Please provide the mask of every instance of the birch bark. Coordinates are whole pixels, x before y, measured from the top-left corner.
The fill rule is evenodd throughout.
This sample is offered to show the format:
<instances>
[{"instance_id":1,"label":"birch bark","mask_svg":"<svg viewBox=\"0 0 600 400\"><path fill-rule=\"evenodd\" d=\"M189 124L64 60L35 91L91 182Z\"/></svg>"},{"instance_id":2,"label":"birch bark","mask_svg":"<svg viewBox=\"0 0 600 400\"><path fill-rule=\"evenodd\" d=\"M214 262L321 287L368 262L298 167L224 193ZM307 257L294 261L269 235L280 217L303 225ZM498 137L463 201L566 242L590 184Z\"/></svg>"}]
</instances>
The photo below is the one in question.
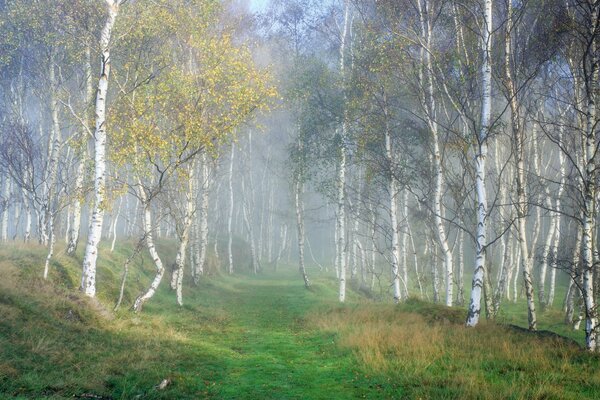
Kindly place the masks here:
<instances>
[{"instance_id":1,"label":"birch bark","mask_svg":"<svg viewBox=\"0 0 600 400\"><path fill-rule=\"evenodd\" d=\"M198 227L199 250L197 263L196 265L197 269L193 275L197 278L203 274L208 248L208 236L209 232L208 225L209 193L210 168L208 164L208 156L204 150L200 155L201 171L200 180L201 186L199 222Z\"/></svg>"},{"instance_id":2,"label":"birch bark","mask_svg":"<svg viewBox=\"0 0 600 400\"><path fill-rule=\"evenodd\" d=\"M233 259L232 247L233 235L232 225L233 221L234 207L233 175L233 169L235 157L235 143L231 143L231 153L230 158L228 179L229 193L229 208L227 230L228 228L228 271L230 275L234 272ZM279 258L281 255L279 253Z\"/></svg>"},{"instance_id":3,"label":"birch bark","mask_svg":"<svg viewBox=\"0 0 600 400\"><path fill-rule=\"evenodd\" d=\"M11 181L8 173L3 180L2 203L3 210L2 211L2 216L1 223L2 221L1 236L1 241L5 243L8 241L8 235L9 213L10 197Z\"/></svg>"},{"instance_id":4,"label":"birch bark","mask_svg":"<svg viewBox=\"0 0 600 400\"><path fill-rule=\"evenodd\" d=\"M399 192L396 179L394 175L395 156L390 129L388 122L386 101L384 95L384 112L386 120L385 129L385 146L386 150L388 183L391 230L392 236L391 261L391 268L393 288L393 298L395 303L398 303L402 297L400 282L399 262L400 258L400 240L397 199Z\"/></svg>"},{"instance_id":5,"label":"birch bark","mask_svg":"<svg viewBox=\"0 0 600 400\"><path fill-rule=\"evenodd\" d=\"M470 303L466 322L467 326L476 326L479 321L481 310L481 300L485 270L486 234L487 204L485 166L488 151L487 140L490 132L491 114L491 80L492 76L491 59L492 6L492 0L484 0L484 9L481 45L481 49L483 61L481 66L482 88L481 128L477 140L478 144L476 158L476 189L478 205L477 210L477 222L475 264L472 286Z\"/></svg>"},{"instance_id":6,"label":"birch bark","mask_svg":"<svg viewBox=\"0 0 600 400\"><path fill-rule=\"evenodd\" d=\"M424 0L423 3L419 0L419 9L422 34L425 48L422 54L424 59L423 65L424 73L421 75L425 78L422 84L423 88L423 98L426 117L428 128L431 134L432 143L433 147L432 152L434 175L435 175L434 204L434 216L437 238L442 252L444 256L444 266L446 289L445 305L452 306L453 298L453 257L444 223L444 208L442 200L443 195L444 183L443 167L439 136L438 125L436 120L437 116L436 103L434 95L434 89L433 66L431 54L433 46L431 22L429 18L430 13L428 1Z\"/></svg>"},{"instance_id":7,"label":"birch bark","mask_svg":"<svg viewBox=\"0 0 600 400\"><path fill-rule=\"evenodd\" d=\"M71 255L75 253L78 245L80 232L81 220L81 200L84 196L83 187L85 176L85 166L89 161L89 157L86 139L86 144L84 144L82 153L77 166L75 186L75 198L72 205L72 215L71 228L68 234L67 254ZM86 48L86 99L90 104L93 100L92 66L91 61L91 49L89 44Z\"/></svg>"},{"instance_id":8,"label":"birch bark","mask_svg":"<svg viewBox=\"0 0 600 400\"><path fill-rule=\"evenodd\" d=\"M137 297L132 307L133 311L137 313L141 311L145 302L152 298L161 282L165 272L164 264L159 256L154 243L152 216L151 206L146 195L145 190L141 183L139 181L139 196L143 211L143 231L147 248L156 268L156 274L148 289L144 293Z\"/></svg>"},{"instance_id":9,"label":"birch bark","mask_svg":"<svg viewBox=\"0 0 600 400\"><path fill-rule=\"evenodd\" d=\"M297 222L298 243L299 257L299 271L303 279L306 288L310 288L310 281L309 281L305 266L305 237L304 214L304 206L303 197L304 187L301 175L299 171L295 184L295 206Z\"/></svg>"},{"instance_id":10,"label":"birch bark","mask_svg":"<svg viewBox=\"0 0 600 400\"><path fill-rule=\"evenodd\" d=\"M347 117L347 112L345 109L340 133L338 131L339 149L339 158L337 182L337 218L336 222L337 240L337 261L339 273L339 301L344 303L346 295L346 265L347 253L345 233L346 213L346 187L347 137L348 122ZM345 54L346 48L346 41L349 29L350 7L349 0L345 0L344 5L344 21L340 39L341 40L340 53L340 72L343 84L345 84L346 76ZM343 99L346 100L345 94Z\"/></svg>"},{"instance_id":11,"label":"birch bark","mask_svg":"<svg viewBox=\"0 0 600 400\"><path fill-rule=\"evenodd\" d=\"M81 289L88 297L95 297L96 291L96 265L98 254L98 247L101 237L103 220L105 209L106 162L105 158L106 152L106 99L111 66L110 49L110 44L112 32L119 10L119 0L106 0L108 7L108 16L100 37L100 45L102 53L101 60L101 71L97 90L96 105L96 126L94 136L94 159L95 163L94 186L95 199L92 214L92 218L83 263L83 270L81 284Z\"/></svg>"}]
</instances>

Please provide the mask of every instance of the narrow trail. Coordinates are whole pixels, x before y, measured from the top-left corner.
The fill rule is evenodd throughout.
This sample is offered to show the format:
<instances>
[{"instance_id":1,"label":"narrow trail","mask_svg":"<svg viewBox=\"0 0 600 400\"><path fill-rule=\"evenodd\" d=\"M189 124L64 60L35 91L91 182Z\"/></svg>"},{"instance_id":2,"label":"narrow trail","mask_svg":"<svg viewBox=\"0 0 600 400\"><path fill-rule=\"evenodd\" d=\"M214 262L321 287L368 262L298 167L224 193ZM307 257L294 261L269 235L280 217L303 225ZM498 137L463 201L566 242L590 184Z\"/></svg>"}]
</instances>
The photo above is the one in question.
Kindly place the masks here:
<instances>
[{"instance_id":1,"label":"narrow trail","mask_svg":"<svg viewBox=\"0 0 600 400\"><path fill-rule=\"evenodd\" d=\"M248 278L234 283L232 296L219 300L231 317L230 324L234 331L227 341L236 355L227 360L227 368L222 381L216 383L215 394L223 398L257 399L261 398L284 399L325 399L354 397L353 393L352 354L337 349L334 336L315 331L306 325L304 318L307 312L318 304L313 294L306 290L301 283L268 275Z\"/></svg>"}]
</instances>

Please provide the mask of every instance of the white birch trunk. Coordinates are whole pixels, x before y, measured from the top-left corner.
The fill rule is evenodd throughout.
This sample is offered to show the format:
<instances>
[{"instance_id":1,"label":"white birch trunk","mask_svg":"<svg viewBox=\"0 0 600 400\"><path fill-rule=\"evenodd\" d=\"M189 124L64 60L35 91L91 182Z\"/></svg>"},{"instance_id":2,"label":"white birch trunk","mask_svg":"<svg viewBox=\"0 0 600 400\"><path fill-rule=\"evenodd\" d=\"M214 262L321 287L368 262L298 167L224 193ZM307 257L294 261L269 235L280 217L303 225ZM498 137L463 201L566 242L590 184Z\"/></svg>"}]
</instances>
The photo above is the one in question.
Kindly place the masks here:
<instances>
[{"instance_id":1,"label":"white birch trunk","mask_svg":"<svg viewBox=\"0 0 600 400\"><path fill-rule=\"evenodd\" d=\"M304 188L301 171L299 172L295 183L295 205L297 224L297 229L299 257L299 271L303 279L306 288L310 288L310 282L307 275L305 265L305 238L304 215L304 205L303 198Z\"/></svg>"},{"instance_id":2,"label":"white birch trunk","mask_svg":"<svg viewBox=\"0 0 600 400\"><path fill-rule=\"evenodd\" d=\"M402 237L401 244L402 242L400 263L401 267L401 272L403 287L402 285L404 299L408 299L409 295L408 286L409 282L408 267L408 259L407 255L408 245L408 237L410 233L410 225L408 221L408 189L405 187L402 192L403 193L402 206L403 210L402 213L404 221L404 226L407 228L402 233ZM417 271L416 279L419 279L419 275Z\"/></svg>"},{"instance_id":3,"label":"white birch trunk","mask_svg":"<svg viewBox=\"0 0 600 400\"><path fill-rule=\"evenodd\" d=\"M596 108L594 94L588 93L587 117L585 149L584 206L582 215L583 223L582 254L583 284L582 292L584 300L586 319L586 348L591 351L598 351L598 345L597 338L598 332L598 320L594 294L594 248L595 250L594 235L596 226L595 221L596 216L595 203L597 189L596 178L596 170L595 155L597 150L595 126Z\"/></svg>"},{"instance_id":4,"label":"white birch trunk","mask_svg":"<svg viewBox=\"0 0 600 400\"><path fill-rule=\"evenodd\" d=\"M398 216L397 196L399 192L396 179L394 175L395 157L390 129L387 120L387 107L384 96L384 112L386 120L385 131L385 143L387 163L387 173L389 196L390 218L392 238L391 258L391 269L393 288L393 298L395 303L399 303L402 298L400 283L400 273L399 269L400 251L400 238Z\"/></svg>"},{"instance_id":5,"label":"white birch trunk","mask_svg":"<svg viewBox=\"0 0 600 400\"><path fill-rule=\"evenodd\" d=\"M420 298L423 298L423 288L421 274L419 270L419 266L418 255L411 224L409 219L407 206L408 202L407 195L408 191L405 189L405 200L404 198L405 206L405 214L407 231L407 235L410 240L414 266L415 276L417 284L419 290Z\"/></svg>"},{"instance_id":6,"label":"white birch trunk","mask_svg":"<svg viewBox=\"0 0 600 400\"><path fill-rule=\"evenodd\" d=\"M434 217L438 242L444 257L444 265L446 289L445 305L452 306L453 298L453 258L452 251L448 242L448 238L444 224L444 207L442 201L444 186L443 166L440 145L438 127L436 120L437 114L434 92L433 64L431 58L432 44L433 46L431 23L429 19L430 11L428 8L429 4L426 0L422 2L419 0L419 9L422 34L426 48L422 52L424 74L421 74L426 78L422 84L424 96L423 97L424 105L428 127L431 133L435 182L434 197L433 201L434 209Z\"/></svg>"},{"instance_id":7,"label":"white birch trunk","mask_svg":"<svg viewBox=\"0 0 600 400\"><path fill-rule=\"evenodd\" d=\"M119 218L121 213L122 203L123 202L122 197L119 202L119 203L116 214L113 219L112 223L111 230L112 239L110 253L114 252L114 250L117 238L117 230Z\"/></svg>"},{"instance_id":8,"label":"white birch trunk","mask_svg":"<svg viewBox=\"0 0 600 400\"><path fill-rule=\"evenodd\" d=\"M465 298L464 289L464 231L461 229L458 234L458 257L457 264L458 262L457 279L457 305L461 306L464 305Z\"/></svg>"},{"instance_id":9,"label":"white birch trunk","mask_svg":"<svg viewBox=\"0 0 600 400\"><path fill-rule=\"evenodd\" d=\"M10 199L11 181L9 176L5 175L3 182L3 188L2 195L3 207L1 223L2 221L1 235L0 240L5 243L9 240L8 239L9 209Z\"/></svg>"},{"instance_id":10,"label":"white birch trunk","mask_svg":"<svg viewBox=\"0 0 600 400\"><path fill-rule=\"evenodd\" d=\"M570 279L569 289L566 297L565 306L565 321L567 325L573 323L573 318L575 310L575 297L579 298L581 295L581 269L580 267L581 245L583 234L582 225L578 225L577 230L576 239L573 252L572 261L572 269L570 272L571 281ZM574 281L578 278L579 282Z\"/></svg>"},{"instance_id":11,"label":"white birch trunk","mask_svg":"<svg viewBox=\"0 0 600 400\"><path fill-rule=\"evenodd\" d=\"M65 235L64 240L65 238L65 244L68 244L69 240L69 234L71 230L71 223L72 209L72 205L69 203L66 210L65 223L66 227L65 231Z\"/></svg>"},{"instance_id":12,"label":"white birch trunk","mask_svg":"<svg viewBox=\"0 0 600 400\"><path fill-rule=\"evenodd\" d=\"M232 228L234 209L234 202L233 179L233 169L235 157L235 143L231 143L231 152L230 159L228 180L229 190L229 208L227 230L228 228L228 270L229 274L232 274L234 270L233 261L232 245L233 237L233 232ZM281 255L279 253L279 258Z\"/></svg>"},{"instance_id":13,"label":"white birch trunk","mask_svg":"<svg viewBox=\"0 0 600 400\"><path fill-rule=\"evenodd\" d=\"M358 238L359 224L360 216L354 216L354 223L352 227L351 241L352 245L351 260L352 260L351 265L351 279L356 279L358 272L359 265L358 246Z\"/></svg>"},{"instance_id":14,"label":"white birch trunk","mask_svg":"<svg viewBox=\"0 0 600 400\"><path fill-rule=\"evenodd\" d=\"M25 243L29 242L31 237L32 217L30 201L29 197L25 189L22 189L22 199L25 209L26 220L25 223L23 235L23 239Z\"/></svg>"},{"instance_id":15,"label":"white birch trunk","mask_svg":"<svg viewBox=\"0 0 600 400\"><path fill-rule=\"evenodd\" d=\"M68 240L66 253L70 255L74 254L77 248L79 240L81 223L81 209L82 207L81 200L84 194L83 190L83 186L85 178L85 170L86 164L89 160L89 156L87 146L87 139L85 144L77 166L76 176L74 192L75 192L75 198L72 205L72 219L70 228L68 235ZM91 61L91 49L89 45L86 48L86 100L91 103L93 99L92 68Z\"/></svg>"},{"instance_id":16,"label":"white birch trunk","mask_svg":"<svg viewBox=\"0 0 600 400\"><path fill-rule=\"evenodd\" d=\"M547 307L546 284L550 253L553 243L554 236L556 235L557 217L555 212L553 211L550 216L550 223L542 251L541 260L539 282L539 290L538 295L541 308L543 310ZM553 206L549 190L546 190L546 206L548 210L551 210Z\"/></svg>"},{"instance_id":17,"label":"white birch trunk","mask_svg":"<svg viewBox=\"0 0 600 400\"><path fill-rule=\"evenodd\" d=\"M204 272L204 267L206 260L208 249L208 236L209 232L208 223L209 199L209 189L210 169L208 163L208 156L204 150L201 154L201 172L200 177L202 188L201 188L199 221L198 228L199 249L198 258L196 266L197 268L194 274L197 277L201 276Z\"/></svg>"},{"instance_id":18,"label":"white birch trunk","mask_svg":"<svg viewBox=\"0 0 600 400\"><path fill-rule=\"evenodd\" d=\"M521 248L518 246L514 246L516 247L514 257L515 263L514 261L515 266L514 268L512 284L513 286L513 303L517 303L517 302L519 298L518 283L518 279L519 273L521 269L521 264L519 260L521 259Z\"/></svg>"},{"instance_id":19,"label":"white birch trunk","mask_svg":"<svg viewBox=\"0 0 600 400\"><path fill-rule=\"evenodd\" d=\"M339 137L339 158L337 182L337 221L336 225L337 235L337 268L339 271L339 301L344 303L346 295L346 267L347 253L345 233L346 213L346 166L347 150L346 146L347 138L347 113L345 109L340 133L338 133ZM346 78L345 67L346 69L345 61L346 39L348 34L349 28L350 5L348 0L344 1L344 23L340 38L341 42L340 51L340 72L344 86Z\"/></svg>"},{"instance_id":20,"label":"white birch trunk","mask_svg":"<svg viewBox=\"0 0 600 400\"><path fill-rule=\"evenodd\" d=\"M155 247L153 236L152 214L151 207L149 203L144 189L140 183L139 193L141 202L143 209L143 228L146 245L147 248L156 268L156 273L154 278L146 292L137 297L132 308L137 313L141 311L144 303L153 297L161 282L165 272L163 263Z\"/></svg>"},{"instance_id":21,"label":"white birch trunk","mask_svg":"<svg viewBox=\"0 0 600 400\"><path fill-rule=\"evenodd\" d=\"M55 241L54 222L54 217L51 213L48 226L49 232L49 239L47 256L45 260L45 264L44 269L43 278L46 279L48 278L50 262L53 256L54 252Z\"/></svg>"},{"instance_id":22,"label":"white birch trunk","mask_svg":"<svg viewBox=\"0 0 600 400\"><path fill-rule=\"evenodd\" d=\"M55 62L54 51L51 51L50 58L49 74L50 86L50 110L52 126L51 130L51 134L48 141L48 158L46 174L44 178L45 194L43 208L43 213L44 217L43 222L46 226L45 234L48 234L50 229L50 221L56 219L56 203L58 176L58 168L62 138L60 125L57 94L58 88L58 81L56 77ZM43 243L48 245L49 236L45 235L43 238Z\"/></svg>"},{"instance_id":23,"label":"white birch trunk","mask_svg":"<svg viewBox=\"0 0 600 400\"><path fill-rule=\"evenodd\" d=\"M439 273L437 259L438 261L438 250L436 241L432 238L430 238L431 244L430 242L429 262L431 266L432 272L432 278L433 300L434 303L439 303L440 299L440 290Z\"/></svg>"},{"instance_id":24,"label":"white birch trunk","mask_svg":"<svg viewBox=\"0 0 600 400\"><path fill-rule=\"evenodd\" d=\"M274 185L271 181L270 187L269 200L268 213L267 236L267 259L270 264L273 260L273 230L274 208L273 210L274 204Z\"/></svg>"},{"instance_id":25,"label":"white birch trunk","mask_svg":"<svg viewBox=\"0 0 600 400\"><path fill-rule=\"evenodd\" d=\"M112 31L119 9L119 0L106 0L108 7L108 17L101 34L100 45L102 53L101 62L101 70L96 99L96 126L94 136L94 157L95 161L94 184L95 199L92 214L92 219L88 235L88 240L84 256L81 289L87 296L94 297L96 293L96 263L98 255L98 247L101 237L105 205L105 180L106 162L105 158L106 150L106 100L111 66L110 51L110 43Z\"/></svg>"},{"instance_id":26,"label":"white birch trunk","mask_svg":"<svg viewBox=\"0 0 600 400\"><path fill-rule=\"evenodd\" d=\"M527 217L528 209L527 202L525 170L524 162L525 148L525 138L524 129L520 120L520 111L517 96L518 95L512 74L512 68L510 62L510 58L512 54L512 2L507 2L507 24L505 38L505 70L511 114L511 119L514 149L516 162L517 206L516 204L517 218L517 238L520 245L524 284L528 306L528 321L530 330L537 330L537 324L534 297L532 270L532 258L529 254L529 250L527 240ZM537 143L533 142L535 152L537 149ZM534 140L537 132L533 132Z\"/></svg>"},{"instance_id":27,"label":"white birch trunk","mask_svg":"<svg viewBox=\"0 0 600 400\"><path fill-rule=\"evenodd\" d=\"M564 191L565 181L565 157L561 150L559 151L559 160L561 181L559 187L556 197L553 216L556 220L555 234L551 252L551 261L550 266L551 270L550 287L548 297L547 305L552 307L555 296L556 277L558 266L558 249L561 238L561 198Z\"/></svg>"},{"instance_id":28,"label":"white birch trunk","mask_svg":"<svg viewBox=\"0 0 600 400\"><path fill-rule=\"evenodd\" d=\"M470 302L466 323L467 326L476 326L479 321L481 310L481 300L485 270L486 232L487 206L485 167L487 152L487 139L490 131L491 115L491 80L492 76L491 59L491 32L493 28L492 21L492 0L484 0L484 21L482 29L481 49L483 61L481 69L482 79L482 98L481 121L481 130L478 137L478 145L476 157L476 188L478 205L477 210L477 223L475 263Z\"/></svg>"}]
</instances>

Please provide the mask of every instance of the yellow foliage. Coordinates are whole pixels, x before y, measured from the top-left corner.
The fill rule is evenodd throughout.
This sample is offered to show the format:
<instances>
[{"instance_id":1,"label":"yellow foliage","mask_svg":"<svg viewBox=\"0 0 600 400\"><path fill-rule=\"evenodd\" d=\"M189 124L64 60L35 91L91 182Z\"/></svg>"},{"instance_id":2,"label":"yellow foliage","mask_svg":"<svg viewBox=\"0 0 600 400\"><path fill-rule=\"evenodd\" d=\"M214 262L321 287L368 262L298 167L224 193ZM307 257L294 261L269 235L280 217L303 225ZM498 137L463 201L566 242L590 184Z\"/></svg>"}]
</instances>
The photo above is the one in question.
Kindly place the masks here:
<instances>
[{"instance_id":1,"label":"yellow foliage","mask_svg":"<svg viewBox=\"0 0 600 400\"><path fill-rule=\"evenodd\" d=\"M231 139L236 128L252 117L255 111L267 109L270 102L277 94L269 71L255 67L249 47L237 43L221 19L219 1L185 1L179 0L127 5L129 10L123 18L119 29L128 31L123 43L125 55L123 63L113 66L120 93L110 112L112 159L117 165L131 164L138 171L143 171L148 159L157 164L178 164L202 148L213 153L218 145Z\"/></svg>"}]
</instances>

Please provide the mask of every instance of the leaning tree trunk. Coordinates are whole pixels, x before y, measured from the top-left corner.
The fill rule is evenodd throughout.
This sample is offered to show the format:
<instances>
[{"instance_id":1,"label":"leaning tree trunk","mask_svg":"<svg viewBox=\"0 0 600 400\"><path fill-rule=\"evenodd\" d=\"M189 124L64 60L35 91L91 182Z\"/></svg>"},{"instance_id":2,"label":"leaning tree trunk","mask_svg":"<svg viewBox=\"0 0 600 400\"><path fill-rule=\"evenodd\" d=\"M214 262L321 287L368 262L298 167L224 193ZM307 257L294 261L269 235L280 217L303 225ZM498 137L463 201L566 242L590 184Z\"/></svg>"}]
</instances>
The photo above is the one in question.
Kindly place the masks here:
<instances>
[{"instance_id":1,"label":"leaning tree trunk","mask_svg":"<svg viewBox=\"0 0 600 400\"><path fill-rule=\"evenodd\" d=\"M152 298L161 282L165 272L165 269L162 261L158 254L154 243L153 232L151 206L146 195L145 190L140 183L139 193L142 207L143 207L143 233L145 240L146 246L155 265L156 269L156 274L148 289L141 295L136 298L132 308L136 313L141 311L145 302Z\"/></svg>"},{"instance_id":2,"label":"leaning tree trunk","mask_svg":"<svg viewBox=\"0 0 600 400\"><path fill-rule=\"evenodd\" d=\"M83 262L81 285L81 289L88 297L94 297L96 293L96 263L98 255L98 247L101 237L105 205L105 180L106 162L105 158L106 150L106 102L111 65L110 50L111 35L119 9L119 0L106 0L108 5L108 17L101 34L100 45L102 53L101 62L101 72L97 90L96 105L96 126L94 136L94 158L95 162L94 181L94 187L95 199L92 214L92 219L88 235L88 239Z\"/></svg>"},{"instance_id":3,"label":"leaning tree trunk","mask_svg":"<svg viewBox=\"0 0 600 400\"><path fill-rule=\"evenodd\" d=\"M117 233L118 223L121 212L123 200L122 197L119 201L119 205L118 205L116 213L113 218L111 222L111 229L110 234L112 237L110 252L114 252L114 250L117 238Z\"/></svg>"}]
</instances>

